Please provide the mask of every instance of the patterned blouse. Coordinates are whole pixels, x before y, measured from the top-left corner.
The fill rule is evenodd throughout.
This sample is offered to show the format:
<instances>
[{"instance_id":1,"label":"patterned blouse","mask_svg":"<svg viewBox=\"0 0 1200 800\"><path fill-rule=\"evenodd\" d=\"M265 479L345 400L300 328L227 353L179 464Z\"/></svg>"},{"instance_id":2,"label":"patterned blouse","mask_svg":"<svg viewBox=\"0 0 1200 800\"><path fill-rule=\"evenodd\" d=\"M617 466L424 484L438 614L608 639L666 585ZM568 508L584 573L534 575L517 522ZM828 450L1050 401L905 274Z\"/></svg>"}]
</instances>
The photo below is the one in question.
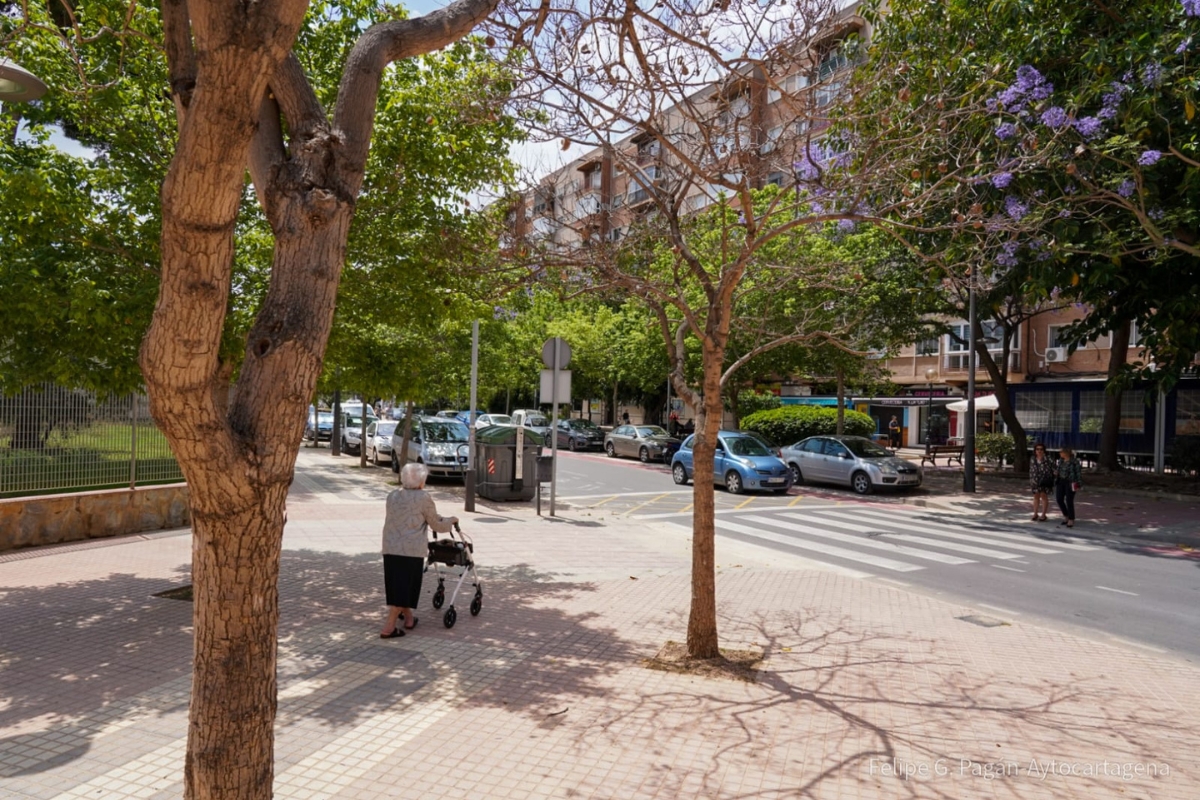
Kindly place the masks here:
<instances>
[{"instance_id":1,"label":"patterned blouse","mask_svg":"<svg viewBox=\"0 0 1200 800\"><path fill-rule=\"evenodd\" d=\"M1056 474L1055 464L1048 458L1044 457L1040 460L1035 457L1030 462L1029 471L1030 487L1036 491L1045 491L1053 485Z\"/></svg>"},{"instance_id":2,"label":"patterned blouse","mask_svg":"<svg viewBox=\"0 0 1200 800\"><path fill-rule=\"evenodd\" d=\"M1056 477L1069 483L1073 484L1077 484L1081 483L1081 465L1079 460L1074 458L1068 459L1060 458L1057 463L1056 472Z\"/></svg>"},{"instance_id":3,"label":"patterned blouse","mask_svg":"<svg viewBox=\"0 0 1200 800\"><path fill-rule=\"evenodd\" d=\"M426 527L438 533L449 532L453 526L449 519L438 515L433 498L425 490L393 490L386 499L386 513L382 541L382 554L425 558L428 554Z\"/></svg>"}]
</instances>

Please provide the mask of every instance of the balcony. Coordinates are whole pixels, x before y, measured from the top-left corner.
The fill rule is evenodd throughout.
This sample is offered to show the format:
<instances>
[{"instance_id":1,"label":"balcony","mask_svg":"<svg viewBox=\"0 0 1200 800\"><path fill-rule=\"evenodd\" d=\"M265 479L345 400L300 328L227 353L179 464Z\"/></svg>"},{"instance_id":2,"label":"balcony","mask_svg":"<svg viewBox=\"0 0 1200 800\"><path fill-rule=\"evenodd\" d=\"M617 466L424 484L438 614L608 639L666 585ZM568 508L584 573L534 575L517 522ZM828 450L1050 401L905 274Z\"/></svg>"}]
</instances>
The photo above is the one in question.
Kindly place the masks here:
<instances>
[{"instance_id":1,"label":"balcony","mask_svg":"<svg viewBox=\"0 0 1200 800\"><path fill-rule=\"evenodd\" d=\"M581 219L600 213L602 206L601 198L599 192L592 191L579 198L576 204L576 218Z\"/></svg>"},{"instance_id":2,"label":"balcony","mask_svg":"<svg viewBox=\"0 0 1200 800\"><path fill-rule=\"evenodd\" d=\"M965 352L956 352L942 355L941 373L943 377L954 375L967 375L969 368L969 354ZM1008 374L1021 373L1021 362L1020 353L1016 351L1009 353ZM976 374L986 374L986 369L976 361ZM989 351L994 359L1000 362L1002 355L999 351L993 352Z\"/></svg>"}]
</instances>

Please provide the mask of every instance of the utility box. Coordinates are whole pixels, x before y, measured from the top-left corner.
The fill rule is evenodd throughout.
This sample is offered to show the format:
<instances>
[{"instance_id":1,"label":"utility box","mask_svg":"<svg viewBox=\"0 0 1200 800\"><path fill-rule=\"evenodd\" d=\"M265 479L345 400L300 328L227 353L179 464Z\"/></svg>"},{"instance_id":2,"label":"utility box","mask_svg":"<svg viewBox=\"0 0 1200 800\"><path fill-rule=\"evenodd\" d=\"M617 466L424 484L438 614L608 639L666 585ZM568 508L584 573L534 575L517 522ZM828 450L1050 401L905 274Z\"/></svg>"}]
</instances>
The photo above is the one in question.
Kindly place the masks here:
<instances>
[{"instance_id":1,"label":"utility box","mask_svg":"<svg viewBox=\"0 0 1200 800\"><path fill-rule=\"evenodd\" d=\"M476 431L475 474L476 494L481 498L500 501L513 500L532 500L535 496L539 475L539 461L543 440L539 434L528 429L521 431L515 426L492 426ZM519 432L523 440L521 454L521 475L517 474L517 445Z\"/></svg>"}]
</instances>

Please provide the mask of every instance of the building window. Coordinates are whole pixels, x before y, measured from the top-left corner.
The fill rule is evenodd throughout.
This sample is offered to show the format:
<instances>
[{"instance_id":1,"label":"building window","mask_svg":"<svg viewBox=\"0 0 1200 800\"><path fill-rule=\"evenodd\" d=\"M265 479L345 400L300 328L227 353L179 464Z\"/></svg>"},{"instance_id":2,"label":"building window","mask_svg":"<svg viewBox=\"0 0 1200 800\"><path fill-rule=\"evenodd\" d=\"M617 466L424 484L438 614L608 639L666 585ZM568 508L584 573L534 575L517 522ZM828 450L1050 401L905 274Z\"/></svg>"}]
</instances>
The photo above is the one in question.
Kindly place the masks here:
<instances>
[{"instance_id":1,"label":"building window","mask_svg":"<svg viewBox=\"0 0 1200 800\"><path fill-rule=\"evenodd\" d=\"M785 175L781 172L772 172L767 176L766 183L768 185L773 185L778 187L782 187Z\"/></svg>"},{"instance_id":2,"label":"building window","mask_svg":"<svg viewBox=\"0 0 1200 800\"><path fill-rule=\"evenodd\" d=\"M1015 411L1018 419L1024 429L1029 431L1070 433L1072 426L1072 401L1073 391L1030 392L1021 392L1016 395Z\"/></svg>"},{"instance_id":3,"label":"building window","mask_svg":"<svg viewBox=\"0 0 1200 800\"><path fill-rule=\"evenodd\" d=\"M916 355L923 356L937 355L939 350L939 337L933 336L919 340L916 344Z\"/></svg>"},{"instance_id":4,"label":"building window","mask_svg":"<svg viewBox=\"0 0 1200 800\"><path fill-rule=\"evenodd\" d=\"M1175 435L1200 435L1200 390L1196 389L1177 390L1176 396Z\"/></svg>"},{"instance_id":5,"label":"building window","mask_svg":"<svg viewBox=\"0 0 1200 800\"><path fill-rule=\"evenodd\" d=\"M585 190L596 189L600 189L600 171L598 168L586 171L583 175L583 187Z\"/></svg>"},{"instance_id":6,"label":"building window","mask_svg":"<svg viewBox=\"0 0 1200 800\"><path fill-rule=\"evenodd\" d=\"M1142 335L1136 322L1131 322L1131 326L1129 342L1129 347L1139 347L1142 342Z\"/></svg>"},{"instance_id":7,"label":"building window","mask_svg":"<svg viewBox=\"0 0 1200 800\"><path fill-rule=\"evenodd\" d=\"M1144 391L1128 390L1122 394L1120 413L1120 434L1141 434L1145 432L1146 399ZM1103 425L1106 392L1102 390L1082 390L1080 394L1079 433L1100 433Z\"/></svg>"},{"instance_id":8,"label":"building window","mask_svg":"<svg viewBox=\"0 0 1200 800\"><path fill-rule=\"evenodd\" d=\"M1048 346L1057 348L1062 347L1066 347L1071 343L1064 335L1065 331L1070 327L1067 325L1052 325L1048 327L1047 337L1048 335Z\"/></svg>"},{"instance_id":9,"label":"building window","mask_svg":"<svg viewBox=\"0 0 1200 800\"><path fill-rule=\"evenodd\" d=\"M767 95L767 104L778 102L783 96L794 97L801 91L807 87L809 82L808 76L803 74L794 74L784 78L774 86L768 88Z\"/></svg>"},{"instance_id":10,"label":"building window","mask_svg":"<svg viewBox=\"0 0 1200 800\"><path fill-rule=\"evenodd\" d=\"M965 353L969 351L968 343L969 327L967 323L958 323L950 326L950 331L946 336L946 353ZM982 330L989 352L999 352L1003 351L1004 327L994 321L988 320L981 323ZM1019 330L1013 332L1010 350L1016 350L1020 345L1019 338Z\"/></svg>"}]
</instances>

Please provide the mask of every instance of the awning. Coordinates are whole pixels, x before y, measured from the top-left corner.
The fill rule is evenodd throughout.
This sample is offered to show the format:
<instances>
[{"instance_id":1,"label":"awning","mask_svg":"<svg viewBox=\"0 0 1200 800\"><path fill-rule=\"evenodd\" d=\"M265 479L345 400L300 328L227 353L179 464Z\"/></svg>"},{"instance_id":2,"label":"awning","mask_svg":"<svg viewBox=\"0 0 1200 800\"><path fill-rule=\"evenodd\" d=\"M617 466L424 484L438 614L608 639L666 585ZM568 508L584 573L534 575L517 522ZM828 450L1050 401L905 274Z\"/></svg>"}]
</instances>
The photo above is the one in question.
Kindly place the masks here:
<instances>
[{"instance_id":1,"label":"awning","mask_svg":"<svg viewBox=\"0 0 1200 800\"><path fill-rule=\"evenodd\" d=\"M976 411L993 411L998 409L998 400L994 394L975 398L975 407ZM947 405L946 409L959 413L965 413L968 409L968 400L964 399Z\"/></svg>"}]
</instances>

